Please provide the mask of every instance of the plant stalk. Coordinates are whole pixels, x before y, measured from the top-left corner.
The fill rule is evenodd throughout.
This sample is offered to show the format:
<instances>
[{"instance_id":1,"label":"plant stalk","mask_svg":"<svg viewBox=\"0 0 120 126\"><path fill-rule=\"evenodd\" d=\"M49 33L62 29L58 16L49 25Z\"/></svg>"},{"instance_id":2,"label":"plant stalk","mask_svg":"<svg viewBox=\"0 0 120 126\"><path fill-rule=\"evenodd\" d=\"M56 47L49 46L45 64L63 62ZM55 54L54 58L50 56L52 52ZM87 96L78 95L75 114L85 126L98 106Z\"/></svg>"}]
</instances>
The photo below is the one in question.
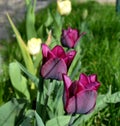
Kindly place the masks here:
<instances>
[{"instance_id":1,"label":"plant stalk","mask_svg":"<svg viewBox=\"0 0 120 126\"><path fill-rule=\"evenodd\" d=\"M68 126L72 126L75 119L75 114L74 112L71 116L70 120L69 121Z\"/></svg>"}]
</instances>

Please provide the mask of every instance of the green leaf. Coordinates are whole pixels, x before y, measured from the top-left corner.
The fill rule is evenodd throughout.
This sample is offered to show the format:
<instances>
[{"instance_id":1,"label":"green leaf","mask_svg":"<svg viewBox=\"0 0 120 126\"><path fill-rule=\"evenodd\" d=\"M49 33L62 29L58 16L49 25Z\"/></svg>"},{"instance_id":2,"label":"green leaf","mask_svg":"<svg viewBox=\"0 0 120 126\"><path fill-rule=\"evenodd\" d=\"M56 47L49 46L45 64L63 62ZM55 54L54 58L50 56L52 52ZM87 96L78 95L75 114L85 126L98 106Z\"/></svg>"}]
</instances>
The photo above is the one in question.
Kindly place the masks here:
<instances>
[{"instance_id":1,"label":"green leaf","mask_svg":"<svg viewBox=\"0 0 120 126\"><path fill-rule=\"evenodd\" d=\"M16 36L18 44L21 50L24 61L26 66L28 70L28 71L34 75L35 75L35 71L33 63L29 53L25 44L25 43L21 37L17 29L11 19L9 15L7 14L8 19Z\"/></svg>"},{"instance_id":2,"label":"green leaf","mask_svg":"<svg viewBox=\"0 0 120 126\"><path fill-rule=\"evenodd\" d=\"M35 118L35 114L34 110L27 110L25 114L25 119L23 121L20 125L21 126L33 126L34 118Z\"/></svg>"},{"instance_id":3,"label":"green leaf","mask_svg":"<svg viewBox=\"0 0 120 126\"><path fill-rule=\"evenodd\" d=\"M24 102L20 100L16 100L14 97L13 99L0 107L0 126L9 126L7 125L12 126L16 125L15 124L16 117L18 117L21 111L21 110L25 108L25 100Z\"/></svg>"},{"instance_id":4,"label":"green leaf","mask_svg":"<svg viewBox=\"0 0 120 126\"><path fill-rule=\"evenodd\" d=\"M80 55L80 51L78 51L76 55L74 60L73 61L69 70L69 73L67 74L69 74L71 79L73 79L77 76L76 75L78 76L79 74L79 72L81 68L81 62Z\"/></svg>"},{"instance_id":5,"label":"green leaf","mask_svg":"<svg viewBox=\"0 0 120 126\"><path fill-rule=\"evenodd\" d=\"M107 97L107 98L106 102L109 103L116 103L120 102L120 91L116 92L113 94Z\"/></svg>"},{"instance_id":6,"label":"green leaf","mask_svg":"<svg viewBox=\"0 0 120 126\"><path fill-rule=\"evenodd\" d=\"M41 64L42 58L42 52L41 51L36 55L36 59L34 61L34 66L37 70L40 64Z\"/></svg>"},{"instance_id":7,"label":"green leaf","mask_svg":"<svg viewBox=\"0 0 120 126\"><path fill-rule=\"evenodd\" d=\"M49 9L47 11L48 16L47 14L47 19L45 23L46 28L47 27L50 26L53 21L53 17L52 16Z\"/></svg>"},{"instance_id":8,"label":"green leaf","mask_svg":"<svg viewBox=\"0 0 120 126\"><path fill-rule=\"evenodd\" d=\"M31 80L35 83L36 87L38 87L39 80L36 76L31 74L21 63L17 62L20 68L29 78Z\"/></svg>"},{"instance_id":9,"label":"green leaf","mask_svg":"<svg viewBox=\"0 0 120 126\"><path fill-rule=\"evenodd\" d=\"M12 84L15 89L25 95L28 100L30 100L30 96L27 86L27 81L25 77L23 76L22 76L19 65L17 64L19 63L14 62L12 63L10 63L9 68L9 73Z\"/></svg>"},{"instance_id":10,"label":"green leaf","mask_svg":"<svg viewBox=\"0 0 120 126\"><path fill-rule=\"evenodd\" d=\"M37 37L37 35L35 27L35 10L36 0L34 0L34 2L33 4L31 0L27 1L26 2L27 9L26 16L26 26L27 36L28 40L34 37Z\"/></svg>"},{"instance_id":11,"label":"green leaf","mask_svg":"<svg viewBox=\"0 0 120 126\"><path fill-rule=\"evenodd\" d=\"M57 117L52 119L48 121L47 120L46 126L63 126L67 125L70 119L70 116L59 116Z\"/></svg>"},{"instance_id":12,"label":"green leaf","mask_svg":"<svg viewBox=\"0 0 120 126\"><path fill-rule=\"evenodd\" d=\"M44 126L43 122L41 118L35 110L35 115L37 123L37 126Z\"/></svg>"}]
</instances>

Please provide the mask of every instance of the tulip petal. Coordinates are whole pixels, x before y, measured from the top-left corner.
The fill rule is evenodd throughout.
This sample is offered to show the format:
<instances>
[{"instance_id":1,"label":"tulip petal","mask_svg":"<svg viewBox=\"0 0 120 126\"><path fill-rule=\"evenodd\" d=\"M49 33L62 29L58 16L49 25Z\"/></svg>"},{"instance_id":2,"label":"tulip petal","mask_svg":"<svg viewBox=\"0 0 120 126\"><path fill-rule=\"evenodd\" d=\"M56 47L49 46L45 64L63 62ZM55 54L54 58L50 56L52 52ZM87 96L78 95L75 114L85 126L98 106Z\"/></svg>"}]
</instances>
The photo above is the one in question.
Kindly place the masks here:
<instances>
[{"instance_id":1,"label":"tulip petal","mask_svg":"<svg viewBox=\"0 0 120 126\"><path fill-rule=\"evenodd\" d=\"M90 81L93 82L95 82L97 79L97 75L95 74L91 74L93 75L88 76Z\"/></svg>"},{"instance_id":2,"label":"tulip petal","mask_svg":"<svg viewBox=\"0 0 120 126\"><path fill-rule=\"evenodd\" d=\"M99 88L100 84L101 83L97 81L97 75L95 74L91 74L93 75L88 76L90 83L91 87L92 87L96 90Z\"/></svg>"},{"instance_id":3,"label":"tulip petal","mask_svg":"<svg viewBox=\"0 0 120 126\"><path fill-rule=\"evenodd\" d=\"M69 97L69 87L71 86L72 82L69 77L65 74L62 74L64 85L64 89L63 102L66 107Z\"/></svg>"},{"instance_id":4,"label":"tulip petal","mask_svg":"<svg viewBox=\"0 0 120 126\"><path fill-rule=\"evenodd\" d=\"M72 38L73 37L71 37L67 35L66 34L65 38L62 38L62 43L64 47L66 47L73 48L74 46L74 42Z\"/></svg>"},{"instance_id":5,"label":"tulip petal","mask_svg":"<svg viewBox=\"0 0 120 126\"><path fill-rule=\"evenodd\" d=\"M61 75L63 76L63 79L65 88L67 88L67 89L71 86L72 82L70 78L65 74Z\"/></svg>"},{"instance_id":6,"label":"tulip petal","mask_svg":"<svg viewBox=\"0 0 120 126\"><path fill-rule=\"evenodd\" d=\"M71 39L75 42L78 40L79 36L79 31L75 29L69 29L69 34L68 34ZM74 42L74 44L75 44L75 43Z\"/></svg>"},{"instance_id":7,"label":"tulip petal","mask_svg":"<svg viewBox=\"0 0 120 126\"><path fill-rule=\"evenodd\" d=\"M56 56L60 58L62 58L66 57L66 55L64 49L60 46L56 45L58 46L56 46L52 49L52 53Z\"/></svg>"},{"instance_id":8,"label":"tulip petal","mask_svg":"<svg viewBox=\"0 0 120 126\"><path fill-rule=\"evenodd\" d=\"M66 59L65 57L64 59L66 63L68 68L69 68L76 54L76 51L75 50L71 50L73 51L69 51L66 55Z\"/></svg>"},{"instance_id":9,"label":"tulip petal","mask_svg":"<svg viewBox=\"0 0 120 126\"><path fill-rule=\"evenodd\" d=\"M79 79L80 84L84 86L85 88L89 83L88 78L85 74L81 73Z\"/></svg>"},{"instance_id":10,"label":"tulip petal","mask_svg":"<svg viewBox=\"0 0 120 126\"><path fill-rule=\"evenodd\" d=\"M73 96L73 97L69 99L65 107L65 111L69 114L71 114L75 113L76 109L76 103L75 96Z\"/></svg>"},{"instance_id":11,"label":"tulip petal","mask_svg":"<svg viewBox=\"0 0 120 126\"><path fill-rule=\"evenodd\" d=\"M42 44L42 50L43 60L43 64L48 60L51 58L56 57L54 55L46 44Z\"/></svg>"},{"instance_id":12,"label":"tulip petal","mask_svg":"<svg viewBox=\"0 0 120 126\"><path fill-rule=\"evenodd\" d=\"M93 109L95 106L96 102L97 92L94 90L87 90L80 92L75 96L74 96L71 98L70 98L68 103L66 107L66 111L70 114L75 113L80 114L84 114L88 113L93 110Z\"/></svg>"},{"instance_id":13,"label":"tulip petal","mask_svg":"<svg viewBox=\"0 0 120 126\"><path fill-rule=\"evenodd\" d=\"M46 62L41 68L41 76L47 79L51 79L62 80L62 74L65 73L66 75L67 71L67 67L63 59L57 58L52 58Z\"/></svg>"}]
</instances>

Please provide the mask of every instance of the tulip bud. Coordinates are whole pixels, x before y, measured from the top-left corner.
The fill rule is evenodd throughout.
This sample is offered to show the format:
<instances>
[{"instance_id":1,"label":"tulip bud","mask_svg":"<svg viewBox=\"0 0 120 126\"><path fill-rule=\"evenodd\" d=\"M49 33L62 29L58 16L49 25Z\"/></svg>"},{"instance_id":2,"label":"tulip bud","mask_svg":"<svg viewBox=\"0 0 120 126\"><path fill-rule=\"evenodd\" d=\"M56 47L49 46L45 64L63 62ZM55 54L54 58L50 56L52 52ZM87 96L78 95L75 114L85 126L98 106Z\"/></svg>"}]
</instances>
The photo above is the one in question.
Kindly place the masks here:
<instances>
[{"instance_id":1,"label":"tulip bud","mask_svg":"<svg viewBox=\"0 0 120 126\"><path fill-rule=\"evenodd\" d=\"M84 10L82 15L83 19L86 19L88 15L88 10L86 9Z\"/></svg>"},{"instance_id":2,"label":"tulip bud","mask_svg":"<svg viewBox=\"0 0 120 126\"><path fill-rule=\"evenodd\" d=\"M35 38L33 38L27 41L29 42L27 44L28 50L31 55L35 55L39 53L40 49L41 46L40 46L42 42L40 38L39 39Z\"/></svg>"},{"instance_id":3,"label":"tulip bud","mask_svg":"<svg viewBox=\"0 0 120 126\"><path fill-rule=\"evenodd\" d=\"M71 5L71 1L69 0L57 0L57 6L58 12L62 15L67 15L71 12L72 8Z\"/></svg>"},{"instance_id":4,"label":"tulip bud","mask_svg":"<svg viewBox=\"0 0 120 126\"><path fill-rule=\"evenodd\" d=\"M65 30L62 30L61 39L61 43L64 47L73 48L74 48L80 39L84 34L87 34L84 32L80 34L78 30L76 29L69 28Z\"/></svg>"},{"instance_id":5,"label":"tulip bud","mask_svg":"<svg viewBox=\"0 0 120 126\"><path fill-rule=\"evenodd\" d=\"M46 42L47 45L51 45L50 44L52 40L52 36L51 29L48 33L48 36Z\"/></svg>"}]
</instances>

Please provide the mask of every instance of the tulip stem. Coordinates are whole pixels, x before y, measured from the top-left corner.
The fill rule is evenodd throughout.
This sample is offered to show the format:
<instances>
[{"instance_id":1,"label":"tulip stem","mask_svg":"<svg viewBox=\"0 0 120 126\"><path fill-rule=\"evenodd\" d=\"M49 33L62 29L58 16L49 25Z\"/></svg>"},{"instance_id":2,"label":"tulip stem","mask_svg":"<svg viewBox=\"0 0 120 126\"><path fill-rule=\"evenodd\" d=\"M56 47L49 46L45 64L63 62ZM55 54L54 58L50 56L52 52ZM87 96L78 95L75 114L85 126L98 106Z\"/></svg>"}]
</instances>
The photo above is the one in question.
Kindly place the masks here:
<instances>
[{"instance_id":1,"label":"tulip stem","mask_svg":"<svg viewBox=\"0 0 120 126\"><path fill-rule=\"evenodd\" d=\"M75 119L75 114L74 112L71 116L70 120L68 124L68 126L72 126L73 123Z\"/></svg>"},{"instance_id":2,"label":"tulip stem","mask_svg":"<svg viewBox=\"0 0 120 126\"><path fill-rule=\"evenodd\" d=\"M43 87L44 79L40 77L39 83L38 86L37 96L36 101L36 110L39 115L40 115L41 108L40 107L42 94L43 92Z\"/></svg>"},{"instance_id":3,"label":"tulip stem","mask_svg":"<svg viewBox=\"0 0 120 126\"><path fill-rule=\"evenodd\" d=\"M52 84L50 83L48 88L48 92L45 99L44 107L45 109L43 109L43 121L45 121L46 117L46 111L47 113L46 109L47 110L47 106L49 98L49 97L51 93Z\"/></svg>"}]
</instances>

